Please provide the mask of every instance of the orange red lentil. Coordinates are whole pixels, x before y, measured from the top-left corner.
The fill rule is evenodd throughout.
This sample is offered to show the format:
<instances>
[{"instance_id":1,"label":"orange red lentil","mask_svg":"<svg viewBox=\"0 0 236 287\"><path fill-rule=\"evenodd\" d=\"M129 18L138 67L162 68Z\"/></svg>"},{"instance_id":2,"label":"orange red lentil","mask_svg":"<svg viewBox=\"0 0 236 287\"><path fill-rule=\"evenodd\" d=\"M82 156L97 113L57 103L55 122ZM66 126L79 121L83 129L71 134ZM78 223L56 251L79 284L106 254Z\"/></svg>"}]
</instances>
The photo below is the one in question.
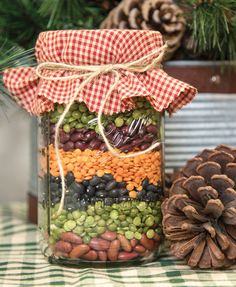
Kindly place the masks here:
<instances>
[{"instance_id":1,"label":"orange red lentil","mask_svg":"<svg viewBox=\"0 0 236 287\"><path fill-rule=\"evenodd\" d=\"M117 182L126 181L127 183L127 188L129 191L130 197L135 198L136 196L134 189L140 190L142 189L141 184L143 179L148 178L150 183L155 184L161 179L161 160L159 151L153 151L149 153L140 155L133 158L126 158L124 159L115 157L109 152L103 152L95 150L88 150L82 151L78 149L66 152L61 149L60 154L62 161L65 176L69 170L73 172L77 182L90 179L95 175L101 177L106 173L111 173ZM50 173L54 176L59 176L59 172L53 145L49 145L49 151Z\"/></svg>"}]
</instances>

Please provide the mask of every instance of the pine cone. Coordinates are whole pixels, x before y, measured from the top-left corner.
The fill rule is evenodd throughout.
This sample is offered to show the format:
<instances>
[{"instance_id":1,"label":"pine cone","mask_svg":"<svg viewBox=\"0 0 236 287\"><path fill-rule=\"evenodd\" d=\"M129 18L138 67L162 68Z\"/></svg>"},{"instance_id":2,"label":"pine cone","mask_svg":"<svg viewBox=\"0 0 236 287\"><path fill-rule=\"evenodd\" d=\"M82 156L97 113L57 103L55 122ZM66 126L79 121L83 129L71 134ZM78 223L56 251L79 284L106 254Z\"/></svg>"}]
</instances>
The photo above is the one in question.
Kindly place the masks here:
<instances>
[{"instance_id":1,"label":"pine cone","mask_svg":"<svg viewBox=\"0 0 236 287\"><path fill-rule=\"evenodd\" d=\"M168 41L168 51L165 59L169 59L175 51L180 46L181 40L184 34L185 30L185 20L183 16L183 11L171 0L123 0L117 7L112 10L108 16L101 25L101 28L108 29L114 28L115 29L132 29L155 30L161 32L163 36L165 41Z\"/></svg>"},{"instance_id":2,"label":"pine cone","mask_svg":"<svg viewBox=\"0 0 236 287\"><path fill-rule=\"evenodd\" d=\"M94 0L95 3L99 6L106 10L109 10L113 9L117 4L118 6L118 2L120 2L119 0L113 1L115 0Z\"/></svg>"},{"instance_id":3,"label":"pine cone","mask_svg":"<svg viewBox=\"0 0 236 287\"><path fill-rule=\"evenodd\" d=\"M232 149L227 146L222 145L213 150L207 149L192 159L188 161L169 191L169 198L164 201L162 205L163 219L163 227L166 238L170 240L171 246L171 250L175 256L182 259L186 258L188 265L192 267L209 268L218 268L230 266L236 260L236 149Z\"/></svg>"}]
</instances>

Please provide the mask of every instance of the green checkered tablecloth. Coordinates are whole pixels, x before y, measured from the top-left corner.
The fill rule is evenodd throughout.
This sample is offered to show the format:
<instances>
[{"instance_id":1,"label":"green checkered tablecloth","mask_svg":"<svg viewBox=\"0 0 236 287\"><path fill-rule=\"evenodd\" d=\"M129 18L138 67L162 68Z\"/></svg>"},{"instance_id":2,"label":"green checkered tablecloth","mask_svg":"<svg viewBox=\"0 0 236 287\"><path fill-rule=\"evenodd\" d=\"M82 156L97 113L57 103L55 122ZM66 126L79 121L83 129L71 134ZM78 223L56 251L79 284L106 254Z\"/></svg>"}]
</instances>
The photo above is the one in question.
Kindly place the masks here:
<instances>
[{"instance_id":1,"label":"green checkered tablecloth","mask_svg":"<svg viewBox=\"0 0 236 287\"><path fill-rule=\"evenodd\" d=\"M180 287L185 286L190 287L205 286L210 287L217 286L221 287L228 286L232 286L236 287L236 265L228 270L216 271L207 271L193 270L186 266L182 261L176 260L167 254L163 254L159 261L138 267L100 269L84 268L86 269L67 268L48 264L40 252L37 241L37 231L36 226L26 223L26 206L20 202L8 205L0 206L0 287L15 286L31 286L29 287L38 286L86 286L91 287L95 286L110 287L133 286L138 287L143 286L154 287L172 287L170 286Z\"/></svg>"}]
</instances>

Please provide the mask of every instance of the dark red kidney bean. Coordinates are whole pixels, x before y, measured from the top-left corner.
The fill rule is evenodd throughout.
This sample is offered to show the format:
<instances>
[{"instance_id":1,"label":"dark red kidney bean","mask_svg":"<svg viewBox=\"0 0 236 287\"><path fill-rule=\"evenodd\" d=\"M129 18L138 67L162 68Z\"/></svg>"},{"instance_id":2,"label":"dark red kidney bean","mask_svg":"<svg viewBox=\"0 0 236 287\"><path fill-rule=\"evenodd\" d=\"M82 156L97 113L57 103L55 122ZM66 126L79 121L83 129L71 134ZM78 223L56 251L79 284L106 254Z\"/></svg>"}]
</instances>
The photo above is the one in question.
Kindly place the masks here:
<instances>
[{"instance_id":1,"label":"dark red kidney bean","mask_svg":"<svg viewBox=\"0 0 236 287\"><path fill-rule=\"evenodd\" d=\"M107 253L104 251L98 251L98 257L100 261L107 261Z\"/></svg>"},{"instance_id":2,"label":"dark red kidney bean","mask_svg":"<svg viewBox=\"0 0 236 287\"><path fill-rule=\"evenodd\" d=\"M107 144L103 143L99 146L99 150L103 151L107 151L108 150L106 145Z\"/></svg>"},{"instance_id":3,"label":"dark red kidney bean","mask_svg":"<svg viewBox=\"0 0 236 287\"><path fill-rule=\"evenodd\" d=\"M84 138L83 140L87 142L91 141L92 139L96 138L96 132L94 131L87 131L89 132L85 133Z\"/></svg>"},{"instance_id":4,"label":"dark red kidney bean","mask_svg":"<svg viewBox=\"0 0 236 287\"><path fill-rule=\"evenodd\" d=\"M132 146L135 147L133 146L138 146L142 144L144 141L144 139L142 138L137 138L139 139L134 139L131 143Z\"/></svg>"},{"instance_id":5,"label":"dark red kidney bean","mask_svg":"<svg viewBox=\"0 0 236 287\"><path fill-rule=\"evenodd\" d=\"M110 246L110 242L104 239L98 238L93 238L90 242L90 244L89 244L92 249L99 251L103 251L108 250Z\"/></svg>"},{"instance_id":6,"label":"dark red kidney bean","mask_svg":"<svg viewBox=\"0 0 236 287\"><path fill-rule=\"evenodd\" d=\"M70 138L71 141L76 142L83 139L84 135L81 133L76 132L72 134Z\"/></svg>"},{"instance_id":7,"label":"dark red kidney bean","mask_svg":"<svg viewBox=\"0 0 236 287\"><path fill-rule=\"evenodd\" d=\"M157 131L157 126L153 125L148 125L150 126L146 126L148 127L146 128L148 133L150 133L154 135L157 135L158 129Z\"/></svg>"},{"instance_id":8,"label":"dark red kidney bean","mask_svg":"<svg viewBox=\"0 0 236 287\"><path fill-rule=\"evenodd\" d=\"M61 134L59 138L60 138L60 142L63 144L64 144L70 140L70 135L65 133Z\"/></svg>"},{"instance_id":9,"label":"dark red kidney bean","mask_svg":"<svg viewBox=\"0 0 236 287\"><path fill-rule=\"evenodd\" d=\"M84 143L86 142L81 141L77 141L74 146L76 149L81 149L79 150L83 151L88 148L88 144Z\"/></svg>"},{"instance_id":10,"label":"dark red kidney bean","mask_svg":"<svg viewBox=\"0 0 236 287\"><path fill-rule=\"evenodd\" d=\"M59 149L64 149L64 144L60 143L59 144ZM54 140L52 143L54 144Z\"/></svg>"},{"instance_id":11,"label":"dark red kidney bean","mask_svg":"<svg viewBox=\"0 0 236 287\"><path fill-rule=\"evenodd\" d=\"M152 134L146 134L143 138L144 142L147 143L152 142L154 138L154 135Z\"/></svg>"},{"instance_id":12,"label":"dark red kidney bean","mask_svg":"<svg viewBox=\"0 0 236 287\"><path fill-rule=\"evenodd\" d=\"M112 134L116 129L116 128L115 124L111 123L109 124L108 124L105 130L106 131L106 135Z\"/></svg>"},{"instance_id":13,"label":"dark red kidney bean","mask_svg":"<svg viewBox=\"0 0 236 287\"><path fill-rule=\"evenodd\" d=\"M128 152L132 151L132 145L124 145L120 147L120 150L123 152Z\"/></svg>"},{"instance_id":14,"label":"dark red kidney bean","mask_svg":"<svg viewBox=\"0 0 236 287\"><path fill-rule=\"evenodd\" d=\"M82 133L84 133L88 131L86 128L75 128L75 132Z\"/></svg>"},{"instance_id":15,"label":"dark red kidney bean","mask_svg":"<svg viewBox=\"0 0 236 287\"><path fill-rule=\"evenodd\" d=\"M139 256L139 254L135 252L125 252L123 251L119 253L118 256L118 260L131 260Z\"/></svg>"},{"instance_id":16,"label":"dark red kidney bean","mask_svg":"<svg viewBox=\"0 0 236 287\"><path fill-rule=\"evenodd\" d=\"M55 126L56 125L50 125L50 134L55 134L55 128L56 130Z\"/></svg>"},{"instance_id":17,"label":"dark red kidney bean","mask_svg":"<svg viewBox=\"0 0 236 287\"><path fill-rule=\"evenodd\" d=\"M65 146L63 147L64 151L69 151L73 149L74 149L74 143L71 141L69 141L63 145Z\"/></svg>"},{"instance_id":18,"label":"dark red kidney bean","mask_svg":"<svg viewBox=\"0 0 236 287\"><path fill-rule=\"evenodd\" d=\"M132 138L127 136L127 138L126 136L123 140L123 144L127 144L131 142L132 140Z\"/></svg>"},{"instance_id":19,"label":"dark red kidney bean","mask_svg":"<svg viewBox=\"0 0 236 287\"><path fill-rule=\"evenodd\" d=\"M145 135L147 131L145 126L143 126L139 128L138 133L139 136L144 136Z\"/></svg>"},{"instance_id":20,"label":"dark red kidney bean","mask_svg":"<svg viewBox=\"0 0 236 287\"><path fill-rule=\"evenodd\" d=\"M146 144L142 144L140 147L140 150L145 150L151 146L151 144L149 143L144 143Z\"/></svg>"},{"instance_id":21,"label":"dark red kidney bean","mask_svg":"<svg viewBox=\"0 0 236 287\"><path fill-rule=\"evenodd\" d=\"M102 142L96 139L94 139L89 143L88 148L93 149L98 149L102 143L100 143Z\"/></svg>"},{"instance_id":22,"label":"dark red kidney bean","mask_svg":"<svg viewBox=\"0 0 236 287\"><path fill-rule=\"evenodd\" d=\"M72 248L72 245L68 242L66 242L62 240L58 241L57 241L54 247L55 249L55 251L59 251L64 253L68 253L71 252Z\"/></svg>"},{"instance_id":23,"label":"dark red kidney bean","mask_svg":"<svg viewBox=\"0 0 236 287\"><path fill-rule=\"evenodd\" d=\"M124 126L122 127L121 127L120 131L125 135L127 135L129 131L129 126Z\"/></svg>"}]
</instances>

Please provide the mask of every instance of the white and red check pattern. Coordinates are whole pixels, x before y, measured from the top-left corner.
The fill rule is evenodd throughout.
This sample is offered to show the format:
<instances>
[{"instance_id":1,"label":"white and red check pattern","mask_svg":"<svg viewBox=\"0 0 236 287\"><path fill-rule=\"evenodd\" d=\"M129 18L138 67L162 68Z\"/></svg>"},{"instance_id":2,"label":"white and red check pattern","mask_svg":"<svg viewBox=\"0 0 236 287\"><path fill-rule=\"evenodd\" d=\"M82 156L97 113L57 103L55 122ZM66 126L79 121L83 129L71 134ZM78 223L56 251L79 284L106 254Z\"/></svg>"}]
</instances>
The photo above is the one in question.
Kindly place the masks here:
<instances>
[{"instance_id":1,"label":"white and red check pattern","mask_svg":"<svg viewBox=\"0 0 236 287\"><path fill-rule=\"evenodd\" d=\"M75 65L93 65L120 64L134 61L139 59L164 45L163 44L161 33L155 31L117 30L68 30L66 31L54 31L44 32L40 34L36 44L36 56L38 63L51 62ZM146 97L157 111L167 110L172 113L179 109L184 105L191 101L198 91L189 85L169 76L161 69L156 69L143 73L134 73L124 70L120 71L120 80L118 85L107 102L104 111L105 115L128 110L134 107L133 97L141 96ZM4 72L4 83L9 90L17 99L20 105L32 114L38 115L46 111L52 110L54 103L63 103L67 104L83 79L57 80L59 81L39 79L35 72L35 68L31 67L22 67L20 68L9 69ZM89 83L77 97L77 101L86 103L90 111L97 112L104 97L115 80L110 73L99 75L93 82ZM44 70L42 75L50 77L67 76L78 72L62 70Z\"/></svg>"}]
</instances>

